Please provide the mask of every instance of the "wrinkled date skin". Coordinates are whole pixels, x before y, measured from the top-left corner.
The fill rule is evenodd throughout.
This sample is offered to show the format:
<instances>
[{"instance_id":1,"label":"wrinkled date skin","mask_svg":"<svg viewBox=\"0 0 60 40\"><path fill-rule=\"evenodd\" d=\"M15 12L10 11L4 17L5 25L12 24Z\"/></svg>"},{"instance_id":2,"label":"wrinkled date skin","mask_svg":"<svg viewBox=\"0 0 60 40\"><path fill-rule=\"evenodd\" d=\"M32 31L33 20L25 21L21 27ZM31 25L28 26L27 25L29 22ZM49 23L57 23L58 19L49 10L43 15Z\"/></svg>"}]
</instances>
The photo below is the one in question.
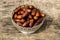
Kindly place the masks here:
<instances>
[{"instance_id":1,"label":"wrinkled date skin","mask_svg":"<svg viewBox=\"0 0 60 40\"><path fill-rule=\"evenodd\" d=\"M25 6L27 5L22 5L24 6L20 6L18 7L14 10L13 19L16 24L23 27L30 27L31 28L36 26L40 24L45 16L45 14L40 12L40 10L31 5Z\"/></svg>"}]
</instances>

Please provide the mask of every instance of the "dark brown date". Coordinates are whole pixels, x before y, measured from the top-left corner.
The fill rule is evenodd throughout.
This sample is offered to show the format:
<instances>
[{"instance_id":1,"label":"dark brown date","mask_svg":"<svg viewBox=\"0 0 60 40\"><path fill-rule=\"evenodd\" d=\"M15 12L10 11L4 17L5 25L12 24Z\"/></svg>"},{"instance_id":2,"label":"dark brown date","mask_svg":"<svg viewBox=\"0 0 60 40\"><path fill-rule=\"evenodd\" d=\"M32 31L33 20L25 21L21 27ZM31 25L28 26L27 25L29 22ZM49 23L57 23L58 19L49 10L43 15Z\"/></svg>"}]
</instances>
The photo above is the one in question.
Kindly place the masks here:
<instances>
[{"instance_id":1,"label":"dark brown date","mask_svg":"<svg viewBox=\"0 0 60 40\"><path fill-rule=\"evenodd\" d=\"M30 19L30 21L29 26L32 27L33 27L34 20L32 19Z\"/></svg>"},{"instance_id":2,"label":"dark brown date","mask_svg":"<svg viewBox=\"0 0 60 40\"><path fill-rule=\"evenodd\" d=\"M22 14L23 18L27 16L28 16L28 12L26 11L23 15Z\"/></svg>"},{"instance_id":3,"label":"dark brown date","mask_svg":"<svg viewBox=\"0 0 60 40\"><path fill-rule=\"evenodd\" d=\"M40 14L39 11L36 11L36 16L38 16L39 18Z\"/></svg>"},{"instance_id":4,"label":"dark brown date","mask_svg":"<svg viewBox=\"0 0 60 40\"><path fill-rule=\"evenodd\" d=\"M17 18L18 19L22 19L22 15L18 15Z\"/></svg>"},{"instance_id":5,"label":"dark brown date","mask_svg":"<svg viewBox=\"0 0 60 40\"><path fill-rule=\"evenodd\" d=\"M24 11L19 11L18 13L19 15L24 13Z\"/></svg>"},{"instance_id":6,"label":"dark brown date","mask_svg":"<svg viewBox=\"0 0 60 40\"><path fill-rule=\"evenodd\" d=\"M33 27L33 22L29 23L29 26L32 27Z\"/></svg>"},{"instance_id":7,"label":"dark brown date","mask_svg":"<svg viewBox=\"0 0 60 40\"><path fill-rule=\"evenodd\" d=\"M22 23L18 22L15 23L18 24L20 26L22 26Z\"/></svg>"},{"instance_id":8,"label":"dark brown date","mask_svg":"<svg viewBox=\"0 0 60 40\"><path fill-rule=\"evenodd\" d=\"M36 9L33 9L31 15L34 16L36 15Z\"/></svg>"},{"instance_id":9,"label":"dark brown date","mask_svg":"<svg viewBox=\"0 0 60 40\"><path fill-rule=\"evenodd\" d=\"M26 21L23 19L21 19L20 22L23 23Z\"/></svg>"},{"instance_id":10,"label":"dark brown date","mask_svg":"<svg viewBox=\"0 0 60 40\"><path fill-rule=\"evenodd\" d=\"M22 26L24 27L28 27L27 26L29 23L29 21L25 21L27 22L24 22Z\"/></svg>"},{"instance_id":11,"label":"dark brown date","mask_svg":"<svg viewBox=\"0 0 60 40\"><path fill-rule=\"evenodd\" d=\"M35 24L33 25L35 26L41 23L43 19L44 18L39 18Z\"/></svg>"},{"instance_id":12,"label":"dark brown date","mask_svg":"<svg viewBox=\"0 0 60 40\"><path fill-rule=\"evenodd\" d=\"M17 14L14 14L14 18L17 18Z\"/></svg>"}]
</instances>

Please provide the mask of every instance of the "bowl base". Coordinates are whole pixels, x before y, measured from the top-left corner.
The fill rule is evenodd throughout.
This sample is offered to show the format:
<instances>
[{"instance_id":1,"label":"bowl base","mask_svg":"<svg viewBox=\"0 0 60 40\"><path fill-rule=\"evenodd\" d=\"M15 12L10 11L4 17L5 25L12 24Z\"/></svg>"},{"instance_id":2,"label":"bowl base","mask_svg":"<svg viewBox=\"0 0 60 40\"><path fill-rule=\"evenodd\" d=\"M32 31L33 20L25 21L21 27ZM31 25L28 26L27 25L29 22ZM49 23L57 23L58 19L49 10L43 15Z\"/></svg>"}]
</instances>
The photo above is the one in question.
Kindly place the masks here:
<instances>
[{"instance_id":1,"label":"bowl base","mask_svg":"<svg viewBox=\"0 0 60 40\"><path fill-rule=\"evenodd\" d=\"M35 32L35 31L30 32L20 31L21 32L24 34L31 34Z\"/></svg>"}]
</instances>

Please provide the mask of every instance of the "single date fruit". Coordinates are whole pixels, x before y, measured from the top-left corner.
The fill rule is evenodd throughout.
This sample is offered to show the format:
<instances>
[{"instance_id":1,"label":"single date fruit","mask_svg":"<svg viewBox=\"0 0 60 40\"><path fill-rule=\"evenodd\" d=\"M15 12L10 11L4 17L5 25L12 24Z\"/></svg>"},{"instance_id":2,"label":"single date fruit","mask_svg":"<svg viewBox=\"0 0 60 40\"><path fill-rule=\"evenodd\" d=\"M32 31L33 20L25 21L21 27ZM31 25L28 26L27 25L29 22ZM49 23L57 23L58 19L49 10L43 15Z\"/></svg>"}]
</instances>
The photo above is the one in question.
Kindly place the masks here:
<instances>
[{"instance_id":1,"label":"single date fruit","mask_svg":"<svg viewBox=\"0 0 60 40\"><path fill-rule=\"evenodd\" d=\"M42 22L43 18L39 18L35 24L33 25L35 26Z\"/></svg>"},{"instance_id":2,"label":"single date fruit","mask_svg":"<svg viewBox=\"0 0 60 40\"><path fill-rule=\"evenodd\" d=\"M22 26L25 27L29 24L29 21L25 21L27 22L24 22Z\"/></svg>"}]
</instances>

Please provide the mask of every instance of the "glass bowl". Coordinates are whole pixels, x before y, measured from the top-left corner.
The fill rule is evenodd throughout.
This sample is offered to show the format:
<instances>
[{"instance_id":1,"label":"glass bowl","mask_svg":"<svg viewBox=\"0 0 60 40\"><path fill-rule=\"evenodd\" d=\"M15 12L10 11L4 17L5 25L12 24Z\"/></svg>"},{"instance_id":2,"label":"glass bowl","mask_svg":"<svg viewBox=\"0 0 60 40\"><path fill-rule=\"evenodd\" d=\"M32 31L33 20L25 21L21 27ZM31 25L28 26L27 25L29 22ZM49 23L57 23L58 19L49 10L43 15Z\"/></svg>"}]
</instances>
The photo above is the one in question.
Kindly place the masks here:
<instances>
[{"instance_id":1,"label":"glass bowl","mask_svg":"<svg viewBox=\"0 0 60 40\"><path fill-rule=\"evenodd\" d=\"M43 18L42 22L38 25L31 28L25 27L20 26L15 23L12 17L13 17L14 11L12 13L11 19L14 26L15 27L19 30L17 31L19 31L25 34L29 34L33 33L39 29L43 24L45 20L46 17Z\"/></svg>"}]
</instances>

